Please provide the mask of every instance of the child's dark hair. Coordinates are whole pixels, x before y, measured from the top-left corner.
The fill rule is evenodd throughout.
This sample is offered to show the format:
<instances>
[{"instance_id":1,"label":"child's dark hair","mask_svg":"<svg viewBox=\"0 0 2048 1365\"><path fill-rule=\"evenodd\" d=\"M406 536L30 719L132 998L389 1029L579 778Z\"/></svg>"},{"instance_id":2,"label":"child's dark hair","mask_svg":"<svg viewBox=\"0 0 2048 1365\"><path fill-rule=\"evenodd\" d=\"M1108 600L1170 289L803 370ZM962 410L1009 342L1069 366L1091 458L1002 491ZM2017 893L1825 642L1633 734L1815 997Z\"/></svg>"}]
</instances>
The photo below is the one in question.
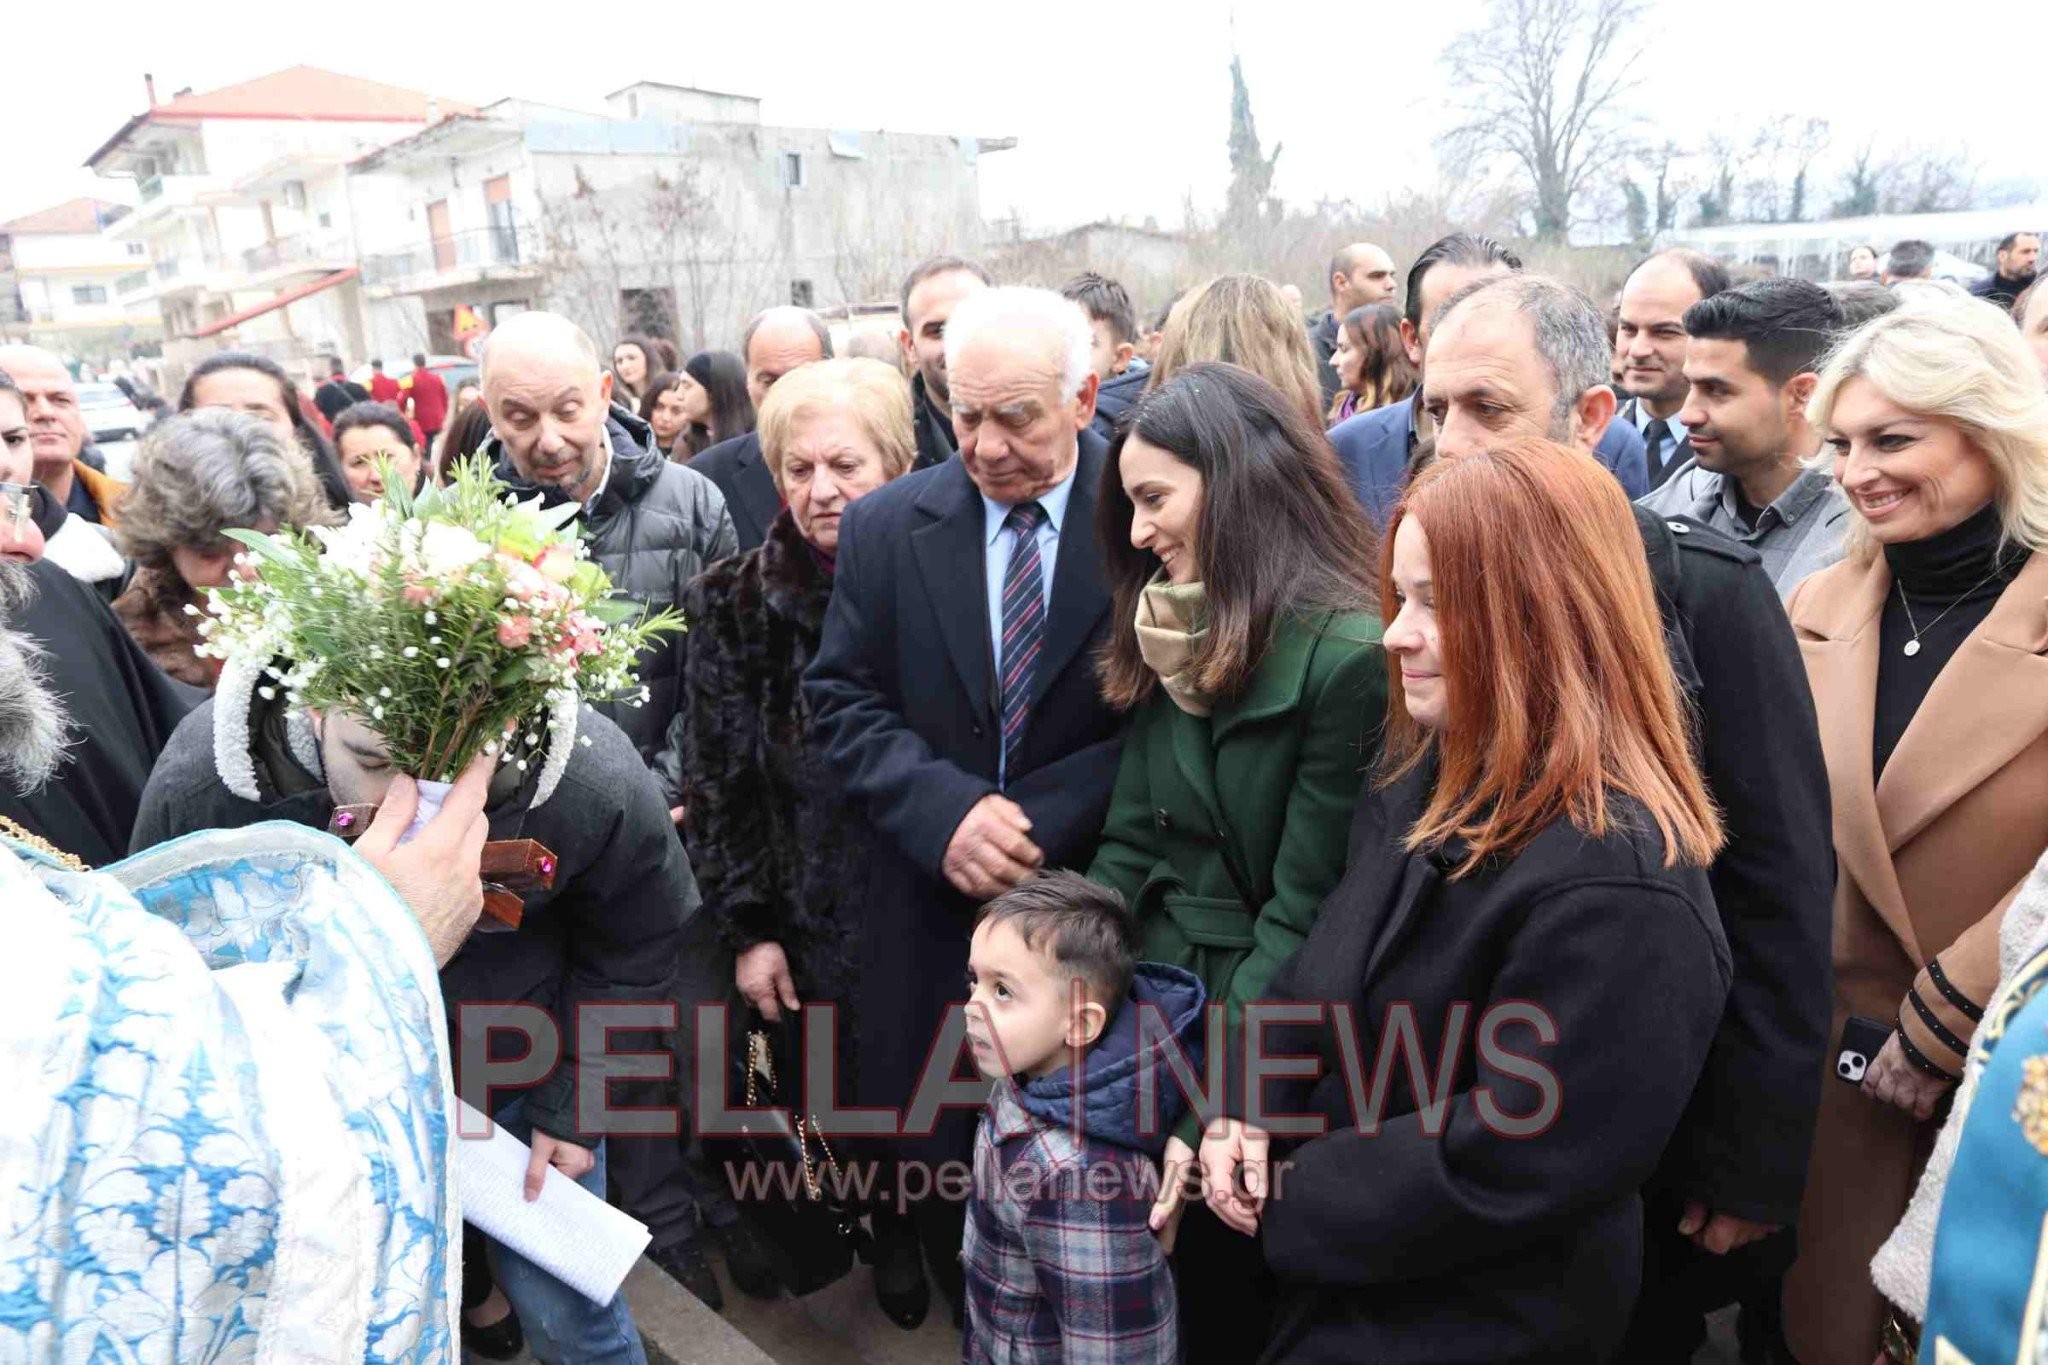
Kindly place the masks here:
<instances>
[{"instance_id":1,"label":"child's dark hair","mask_svg":"<svg viewBox=\"0 0 2048 1365\"><path fill-rule=\"evenodd\" d=\"M1063 972L1085 983L1094 1002L1102 1005L1110 1022L1132 987L1135 963L1131 921L1121 894L1072 871L1058 870L1042 873L984 904L976 923L1009 924L1033 951L1049 951Z\"/></svg>"}]
</instances>

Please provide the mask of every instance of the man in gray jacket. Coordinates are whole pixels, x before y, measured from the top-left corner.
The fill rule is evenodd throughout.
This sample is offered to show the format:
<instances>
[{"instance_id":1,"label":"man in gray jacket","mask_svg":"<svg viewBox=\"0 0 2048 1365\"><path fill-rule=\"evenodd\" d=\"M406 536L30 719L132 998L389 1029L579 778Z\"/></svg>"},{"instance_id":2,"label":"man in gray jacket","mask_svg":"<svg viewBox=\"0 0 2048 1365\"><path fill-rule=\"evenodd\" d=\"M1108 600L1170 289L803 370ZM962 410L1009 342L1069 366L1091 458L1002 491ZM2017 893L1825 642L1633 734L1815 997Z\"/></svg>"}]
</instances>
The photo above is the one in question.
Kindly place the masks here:
<instances>
[{"instance_id":1,"label":"man in gray jacket","mask_svg":"<svg viewBox=\"0 0 2048 1365\"><path fill-rule=\"evenodd\" d=\"M648 426L610 399L613 381L588 334L566 318L543 311L518 314L491 333L482 362L482 384L494 434L483 450L501 479L523 497L539 492L552 504L570 500L583 504L583 530L592 554L624 593L656 612L680 605L686 584L708 565L737 551L736 533L723 495L709 479L665 458L653 444ZM641 680L650 693L644 705L616 704L600 709L624 731L661 782L671 807L680 799L669 774L678 771L674 761L660 761L675 710L687 633L679 633L640 662Z\"/></svg>"},{"instance_id":2,"label":"man in gray jacket","mask_svg":"<svg viewBox=\"0 0 2048 1365\"><path fill-rule=\"evenodd\" d=\"M1843 325L1842 311L1827 290L1804 280L1778 276L1733 287L1693 304L1683 316L1689 338L1682 369L1690 390L1680 415L1692 456L1639 503L1663 517L1687 516L1757 551L1782 600L1801 580L1840 559L1849 510L1825 462L1816 462L1822 436L1805 418L1805 407L1817 383L1820 359Z\"/></svg>"}]
</instances>

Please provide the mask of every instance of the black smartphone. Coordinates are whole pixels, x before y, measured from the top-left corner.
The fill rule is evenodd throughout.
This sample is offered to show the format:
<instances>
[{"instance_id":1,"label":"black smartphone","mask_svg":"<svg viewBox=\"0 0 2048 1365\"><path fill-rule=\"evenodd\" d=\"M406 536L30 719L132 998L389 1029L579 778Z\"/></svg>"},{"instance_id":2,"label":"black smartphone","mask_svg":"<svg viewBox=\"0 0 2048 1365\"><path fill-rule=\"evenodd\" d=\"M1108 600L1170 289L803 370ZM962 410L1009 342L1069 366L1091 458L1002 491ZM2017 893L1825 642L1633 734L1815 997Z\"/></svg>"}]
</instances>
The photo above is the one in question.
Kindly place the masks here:
<instances>
[{"instance_id":1,"label":"black smartphone","mask_svg":"<svg viewBox=\"0 0 2048 1365\"><path fill-rule=\"evenodd\" d=\"M1834 1068L1837 1078L1849 1084L1860 1086L1869 1067L1873 1063L1894 1030L1888 1025L1861 1016L1851 1016L1844 1022Z\"/></svg>"}]
</instances>

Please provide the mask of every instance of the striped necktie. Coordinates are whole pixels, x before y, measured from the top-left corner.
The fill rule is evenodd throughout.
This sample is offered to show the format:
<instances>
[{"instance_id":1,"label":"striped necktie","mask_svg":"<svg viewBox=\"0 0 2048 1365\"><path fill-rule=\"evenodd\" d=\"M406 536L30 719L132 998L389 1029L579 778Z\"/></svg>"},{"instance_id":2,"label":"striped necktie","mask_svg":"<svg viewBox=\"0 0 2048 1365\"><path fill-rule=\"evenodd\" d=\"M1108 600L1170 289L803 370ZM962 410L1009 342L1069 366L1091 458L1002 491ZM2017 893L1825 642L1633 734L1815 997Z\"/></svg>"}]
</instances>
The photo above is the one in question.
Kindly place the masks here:
<instances>
[{"instance_id":1,"label":"striped necktie","mask_svg":"<svg viewBox=\"0 0 2048 1365\"><path fill-rule=\"evenodd\" d=\"M1046 519L1045 509L1036 500L1011 508L1003 527L1016 533L1003 582L1002 606L1001 696L1004 763L1006 774L1024 728L1035 666L1042 646L1045 607L1042 565L1037 530Z\"/></svg>"}]
</instances>

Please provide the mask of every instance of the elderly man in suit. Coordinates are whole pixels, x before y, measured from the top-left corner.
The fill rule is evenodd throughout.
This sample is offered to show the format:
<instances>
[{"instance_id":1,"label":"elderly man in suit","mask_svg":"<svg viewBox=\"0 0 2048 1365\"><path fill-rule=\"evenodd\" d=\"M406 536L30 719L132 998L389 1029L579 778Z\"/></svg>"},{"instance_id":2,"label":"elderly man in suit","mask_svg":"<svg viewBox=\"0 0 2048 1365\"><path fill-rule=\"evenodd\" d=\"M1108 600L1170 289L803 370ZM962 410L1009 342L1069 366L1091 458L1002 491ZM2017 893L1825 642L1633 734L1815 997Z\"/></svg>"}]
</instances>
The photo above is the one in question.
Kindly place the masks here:
<instances>
[{"instance_id":1,"label":"elderly man in suit","mask_svg":"<svg viewBox=\"0 0 2048 1365\"><path fill-rule=\"evenodd\" d=\"M960 458L902 477L849 507L840 530L833 597L804 691L829 759L872 831L876 851L865 892L860 1103L903 1109L955 1003L962 1000L974 907L1049 866L1085 867L1104 822L1122 745L1122 720L1102 702L1091 657L1108 630L1108 602L1092 528L1106 444L1090 429L1097 383L1090 365L1091 330L1079 306L1043 289L991 288L962 299L949 320L944 344ZM893 1318L907 1327L922 1319L929 1292L917 1264L918 1241L956 1305L963 1205L931 1198L913 1207L911 1220L877 1222L877 1288ZM903 1153L939 1162L966 1158L974 1112L954 1108Z\"/></svg>"}]
</instances>

